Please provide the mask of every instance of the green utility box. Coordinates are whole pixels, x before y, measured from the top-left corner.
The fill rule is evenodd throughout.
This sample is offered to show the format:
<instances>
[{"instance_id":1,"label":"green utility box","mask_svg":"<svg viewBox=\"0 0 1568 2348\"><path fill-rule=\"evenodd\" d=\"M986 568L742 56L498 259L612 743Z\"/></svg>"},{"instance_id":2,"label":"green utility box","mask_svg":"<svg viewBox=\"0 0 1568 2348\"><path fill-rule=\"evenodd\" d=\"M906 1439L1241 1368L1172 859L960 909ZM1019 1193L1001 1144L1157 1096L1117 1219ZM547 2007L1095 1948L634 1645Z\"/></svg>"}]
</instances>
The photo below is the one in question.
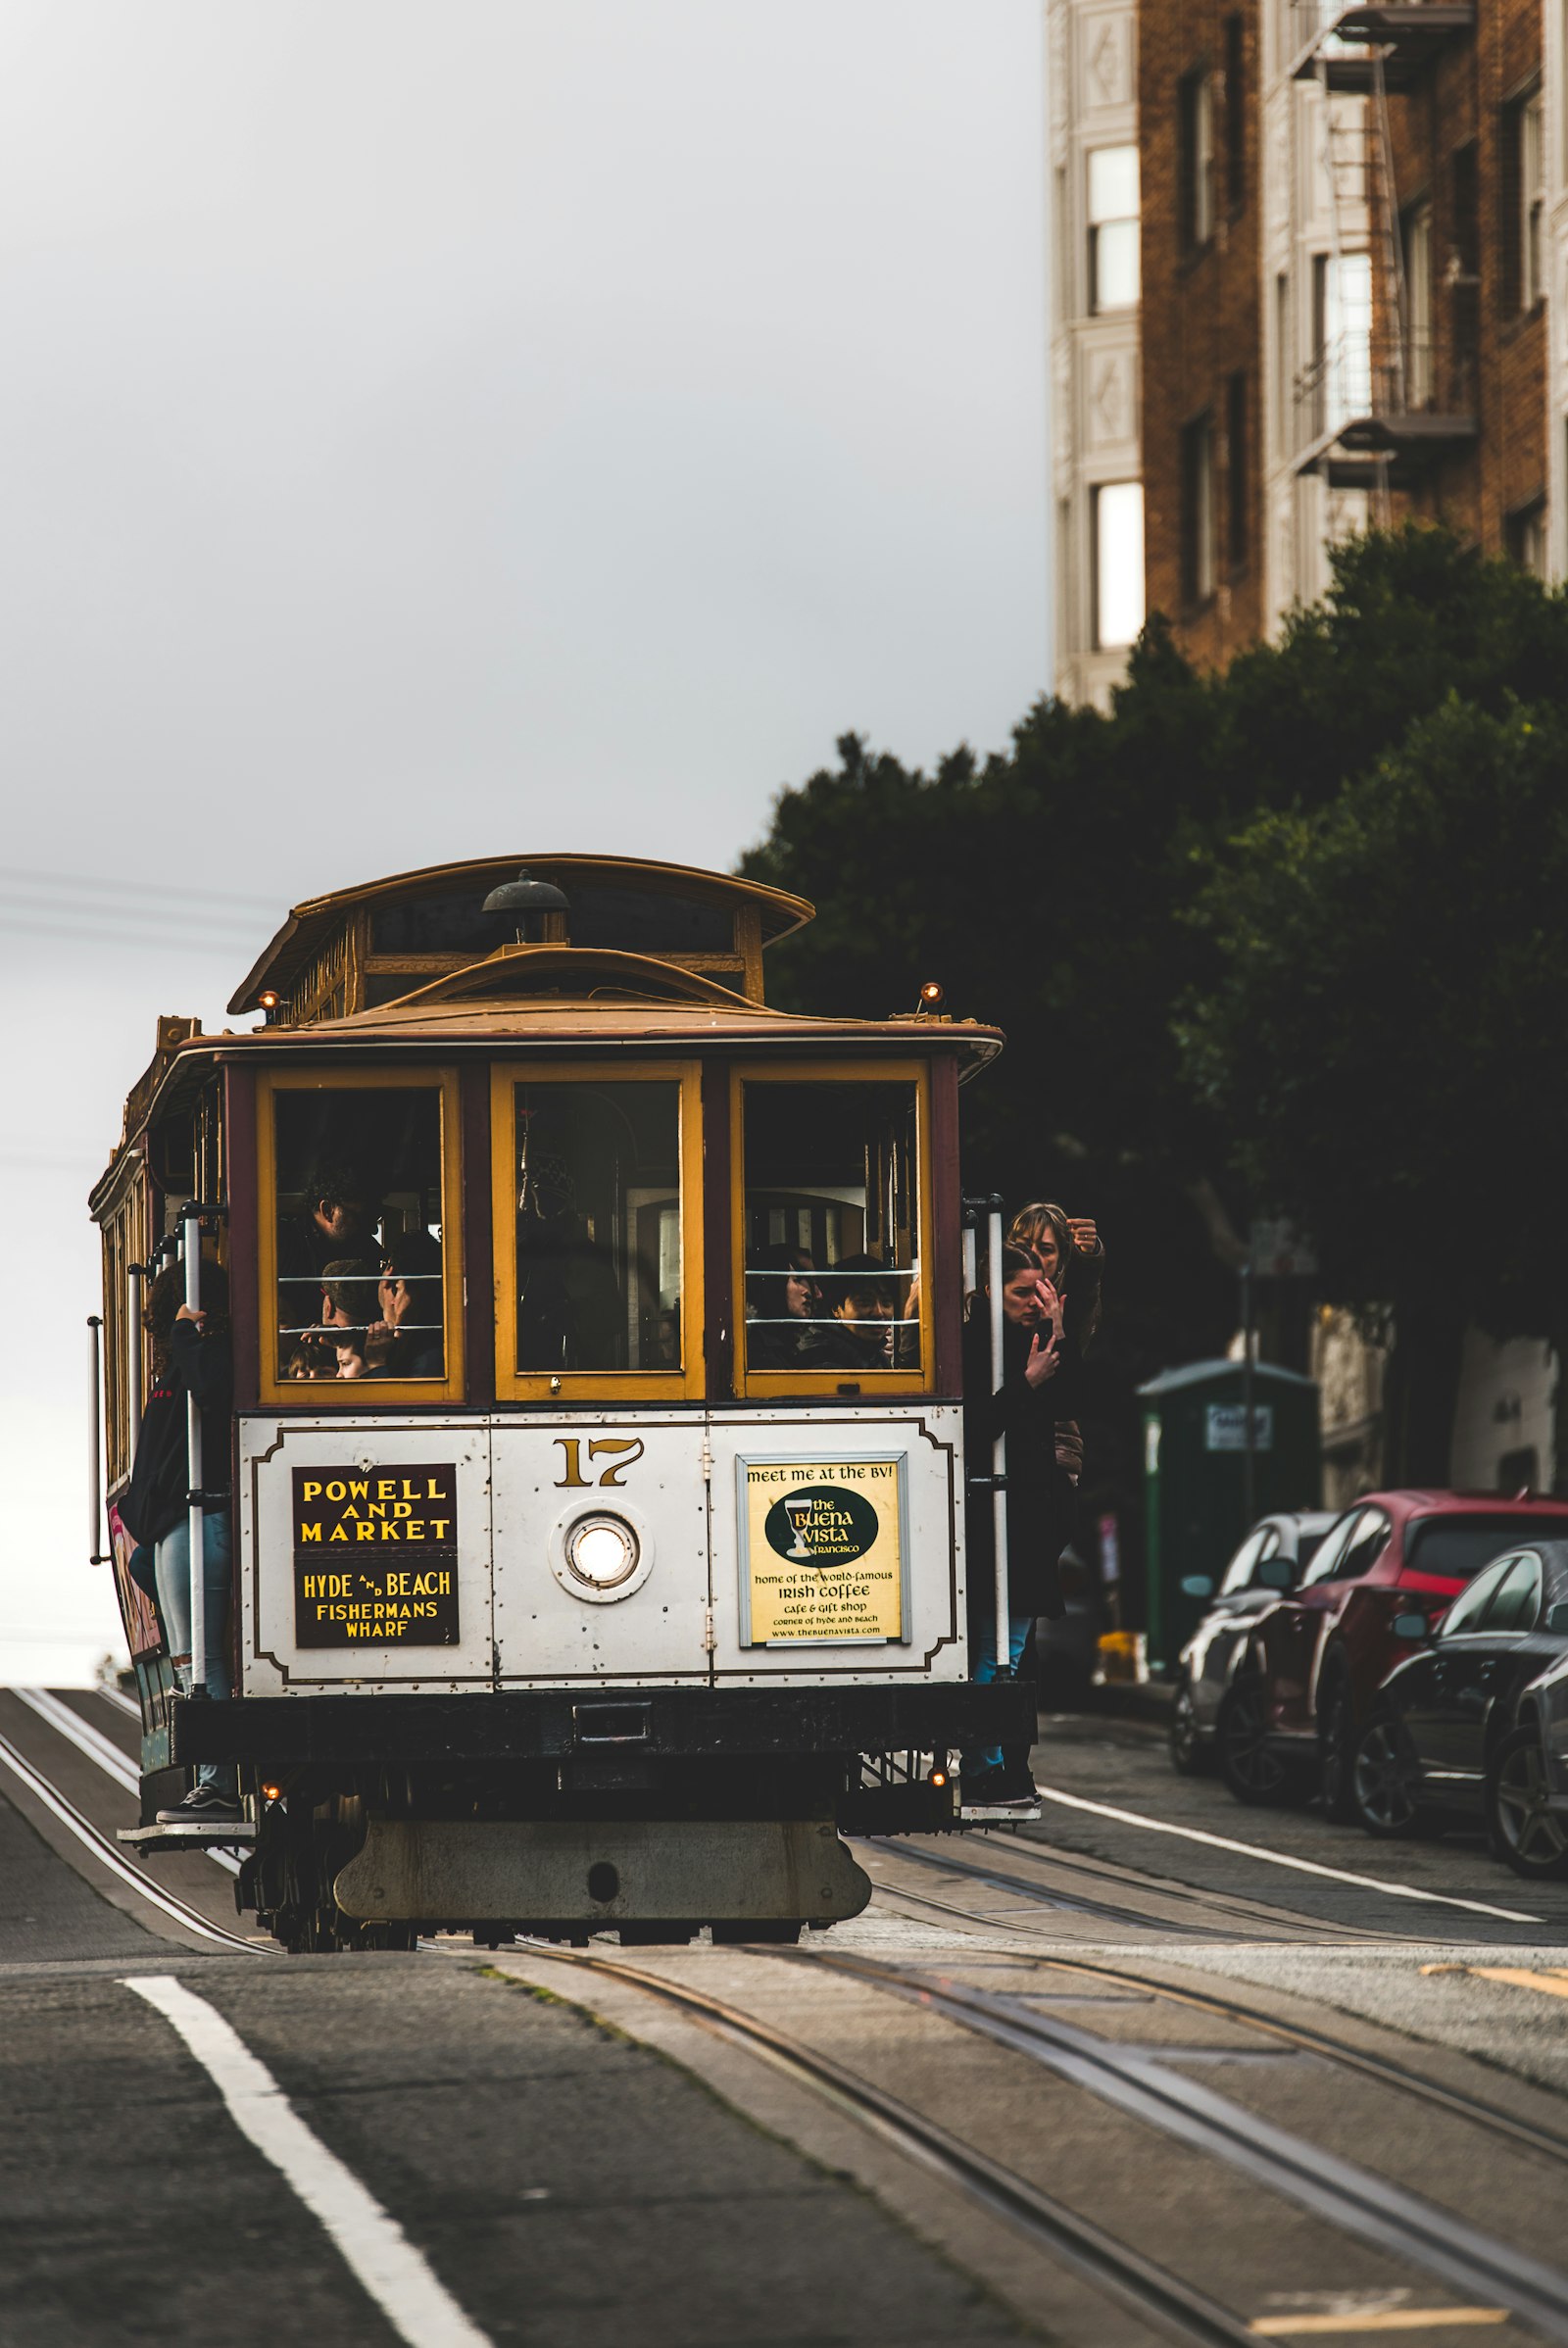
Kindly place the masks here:
<instances>
[{"instance_id":1,"label":"green utility box","mask_svg":"<svg viewBox=\"0 0 1568 2348\"><path fill-rule=\"evenodd\" d=\"M1142 1388L1147 1540L1148 1653L1151 1670L1169 1670L1200 1621L1227 1562L1250 1527L1246 1505L1246 1440L1243 1364L1220 1358L1168 1370ZM1319 1398L1316 1382L1275 1365L1258 1363L1252 1372L1254 1430L1251 1520L1276 1511L1313 1509L1320 1505L1321 1475Z\"/></svg>"}]
</instances>

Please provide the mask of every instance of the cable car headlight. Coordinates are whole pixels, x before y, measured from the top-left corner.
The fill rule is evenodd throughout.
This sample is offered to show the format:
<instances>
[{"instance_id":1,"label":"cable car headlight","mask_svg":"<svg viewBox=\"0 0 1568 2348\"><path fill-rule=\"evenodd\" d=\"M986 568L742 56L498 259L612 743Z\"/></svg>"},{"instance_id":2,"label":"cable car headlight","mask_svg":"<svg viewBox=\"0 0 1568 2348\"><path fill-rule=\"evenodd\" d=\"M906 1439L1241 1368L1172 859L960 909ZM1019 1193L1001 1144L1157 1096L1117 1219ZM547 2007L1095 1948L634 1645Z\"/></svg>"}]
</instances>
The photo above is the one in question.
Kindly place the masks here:
<instances>
[{"instance_id":1,"label":"cable car headlight","mask_svg":"<svg viewBox=\"0 0 1568 2348\"><path fill-rule=\"evenodd\" d=\"M566 1531L564 1556L569 1573L592 1591L607 1593L629 1582L637 1569L642 1551L634 1529L619 1516L595 1513L581 1517Z\"/></svg>"}]
</instances>

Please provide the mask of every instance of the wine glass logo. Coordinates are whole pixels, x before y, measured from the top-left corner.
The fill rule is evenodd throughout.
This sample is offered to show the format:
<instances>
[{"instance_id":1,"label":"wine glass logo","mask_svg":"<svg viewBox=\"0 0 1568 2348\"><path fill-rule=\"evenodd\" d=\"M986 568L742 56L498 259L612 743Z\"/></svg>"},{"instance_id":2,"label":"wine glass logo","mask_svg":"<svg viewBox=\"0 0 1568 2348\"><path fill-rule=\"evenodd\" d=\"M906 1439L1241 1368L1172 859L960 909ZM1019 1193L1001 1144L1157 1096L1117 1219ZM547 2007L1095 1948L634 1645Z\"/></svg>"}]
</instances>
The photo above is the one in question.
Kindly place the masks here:
<instances>
[{"instance_id":1,"label":"wine glass logo","mask_svg":"<svg viewBox=\"0 0 1568 2348\"><path fill-rule=\"evenodd\" d=\"M784 1509L795 1537L794 1543L786 1553L791 1559L808 1560L811 1553L805 1541L805 1534L813 1512L813 1499L808 1492L784 1496Z\"/></svg>"}]
</instances>

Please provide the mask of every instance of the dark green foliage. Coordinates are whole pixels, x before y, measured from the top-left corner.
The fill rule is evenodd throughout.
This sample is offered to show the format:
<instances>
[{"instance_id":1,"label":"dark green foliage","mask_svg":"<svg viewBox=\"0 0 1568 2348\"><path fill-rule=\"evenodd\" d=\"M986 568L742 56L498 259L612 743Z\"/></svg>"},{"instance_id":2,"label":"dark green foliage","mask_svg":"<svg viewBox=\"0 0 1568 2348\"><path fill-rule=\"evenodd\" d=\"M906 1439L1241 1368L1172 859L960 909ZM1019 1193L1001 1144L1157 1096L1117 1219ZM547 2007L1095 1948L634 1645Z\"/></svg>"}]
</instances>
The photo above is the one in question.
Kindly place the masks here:
<instances>
[{"instance_id":1,"label":"dark green foliage","mask_svg":"<svg viewBox=\"0 0 1568 2348\"><path fill-rule=\"evenodd\" d=\"M1126 1374L1213 1349L1234 1325L1234 1286L1193 1197L1223 1198L1237 1226L1254 1211L1291 1211L1318 1240L1326 1296L1397 1305L1407 1331L1440 1299L1450 1330L1467 1317L1519 1330L1556 1329L1568 1267L1549 1197L1561 1152L1553 1057L1568 995L1562 917L1568 869L1568 603L1509 565L1482 559L1442 530L1412 527L1343 548L1329 596L1217 677L1197 676L1153 619L1107 714L1041 702L1017 728L1010 751L980 763L960 750L927 777L845 736L838 766L780 796L769 832L742 868L814 900L819 918L772 959L771 990L783 1003L835 1012L911 1009L922 979L941 979L953 1009L1006 1028L1008 1052L968 1097L966 1180L1016 1198L1045 1193L1102 1217L1111 1249L1110 1321Z\"/></svg>"}]
</instances>

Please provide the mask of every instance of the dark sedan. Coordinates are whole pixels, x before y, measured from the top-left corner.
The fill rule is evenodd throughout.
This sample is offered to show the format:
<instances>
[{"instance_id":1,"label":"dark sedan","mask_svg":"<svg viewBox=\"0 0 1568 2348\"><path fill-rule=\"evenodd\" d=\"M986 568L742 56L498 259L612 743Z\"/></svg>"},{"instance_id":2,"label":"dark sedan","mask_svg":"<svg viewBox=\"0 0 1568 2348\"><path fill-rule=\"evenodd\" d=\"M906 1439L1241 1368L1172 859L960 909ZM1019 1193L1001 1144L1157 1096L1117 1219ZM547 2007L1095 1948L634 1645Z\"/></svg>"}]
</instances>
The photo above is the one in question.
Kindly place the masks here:
<instances>
[{"instance_id":1,"label":"dark sedan","mask_svg":"<svg viewBox=\"0 0 1568 2348\"><path fill-rule=\"evenodd\" d=\"M1396 1666L1382 1686L1355 1748L1350 1772L1352 1804L1363 1826L1376 1836L1411 1834L1450 1813L1483 1815L1489 1767L1514 1720L1520 1690L1568 1650L1568 1541L1549 1541L1508 1550L1481 1571L1434 1625L1413 1611L1394 1623L1395 1636L1421 1639L1418 1649Z\"/></svg>"},{"instance_id":2,"label":"dark sedan","mask_svg":"<svg viewBox=\"0 0 1568 2348\"><path fill-rule=\"evenodd\" d=\"M1255 1524L1226 1566L1217 1590L1208 1576L1192 1576L1182 1584L1185 1594L1210 1599L1206 1612L1180 1654L1169 1737L1170 1757L1178 1772L1195 1775L1208 1763L1218 1709L1246 1645L1246 1631L1252 1620L1297 1583L1335 1518L1334 1512L1298 1511L1270 1514Z\"/></svg>"}]
</instances>

